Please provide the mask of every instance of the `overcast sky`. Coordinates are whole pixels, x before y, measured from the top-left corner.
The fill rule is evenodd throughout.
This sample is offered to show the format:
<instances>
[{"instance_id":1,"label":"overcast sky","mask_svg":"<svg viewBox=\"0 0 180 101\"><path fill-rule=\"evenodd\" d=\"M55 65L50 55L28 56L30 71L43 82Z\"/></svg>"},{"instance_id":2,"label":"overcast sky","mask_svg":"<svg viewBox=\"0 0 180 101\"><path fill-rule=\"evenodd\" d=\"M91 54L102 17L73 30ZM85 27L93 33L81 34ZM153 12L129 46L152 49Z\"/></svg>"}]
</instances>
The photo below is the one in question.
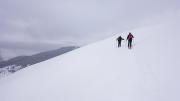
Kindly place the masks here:
<instances>
[{"instance_id":1,"label":"overcast sky","mask_svg":"<svg viewBox=\"0 0 180 101\"><path fill-rule=\"evenodd\" d=\"M142 26L146 23L143 22L153 22L147 19L155 18L160 15L169 12L176 12L179 8L180 0L0 0L0 53L5 59L20 55L27 55L37 53L43 51L59 48L62 46L73 45L83 45L91 43L124 31L138 27Z\"/></svg>"}]
</instances>

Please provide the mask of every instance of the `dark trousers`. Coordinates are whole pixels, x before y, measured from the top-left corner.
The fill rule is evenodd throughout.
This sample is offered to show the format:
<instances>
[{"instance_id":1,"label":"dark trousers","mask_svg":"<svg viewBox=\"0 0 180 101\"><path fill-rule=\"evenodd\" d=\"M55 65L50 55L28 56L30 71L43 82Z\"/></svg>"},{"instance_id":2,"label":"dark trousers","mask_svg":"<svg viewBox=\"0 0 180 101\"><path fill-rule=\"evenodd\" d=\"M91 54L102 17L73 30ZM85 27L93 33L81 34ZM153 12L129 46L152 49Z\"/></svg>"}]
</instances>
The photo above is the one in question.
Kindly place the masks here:
<instances>
[{"instance_id":1,"label":"dark trousers","mask_svg":"<svg viewBox=\"0 0 180 101\"><path fill-rule=\"evenodd\" d=\"M128 48L130 48L131 50L132 46L132 40L128 40Z\"/></svg>"},{"instance_id":2,"label":"dark trousers","mask_svg":"<svg viewBox=\"0 0 180 101\"><path fill-rule=\"evenodd\" d=\"M121 41L118 41L118 47L121 47Z\"/></svg>"}]
</instances>

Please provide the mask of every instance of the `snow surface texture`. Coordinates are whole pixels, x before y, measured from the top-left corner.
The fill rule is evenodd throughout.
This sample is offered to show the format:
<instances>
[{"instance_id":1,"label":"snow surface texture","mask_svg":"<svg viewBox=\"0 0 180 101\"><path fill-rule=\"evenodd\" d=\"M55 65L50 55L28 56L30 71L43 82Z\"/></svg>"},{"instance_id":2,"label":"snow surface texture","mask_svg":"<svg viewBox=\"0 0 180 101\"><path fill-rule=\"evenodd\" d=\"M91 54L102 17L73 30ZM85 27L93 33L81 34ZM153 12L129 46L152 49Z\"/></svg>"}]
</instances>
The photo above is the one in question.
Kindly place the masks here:
<instances>
[{"instance_id":1,"label":"snow surface texture","mask_svg":"<svg viewBox=\"0 0 180 101\"><path fill-rule=\"evenodd\" d=\"M134 42L134 46L132 50L127 49L127 42L123 41L121 48L117 48L117 44L116 39L119 35L114 36L108 39L77 49L73 51L60 56L38 64L29 67L7 77L0 80L0 101L180 101L180 78L179 80L180 74L180 53L180 47L179 22L175 23L171 23L162 25L139 29L133 30L131 31L135 38ZM125 38L127 34L127 32L121 35Z\"/></svg>"}]
</instances>

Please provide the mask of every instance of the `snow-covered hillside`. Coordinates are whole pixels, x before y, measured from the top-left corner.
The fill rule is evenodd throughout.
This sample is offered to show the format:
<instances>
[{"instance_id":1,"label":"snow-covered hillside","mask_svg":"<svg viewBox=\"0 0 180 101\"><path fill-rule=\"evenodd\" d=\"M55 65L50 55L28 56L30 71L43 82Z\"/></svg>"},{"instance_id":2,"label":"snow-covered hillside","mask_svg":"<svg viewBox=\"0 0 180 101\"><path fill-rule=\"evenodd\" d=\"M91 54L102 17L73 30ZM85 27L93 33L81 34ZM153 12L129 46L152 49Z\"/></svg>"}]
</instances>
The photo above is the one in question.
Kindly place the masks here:
<instances>
[{"instance_id":1,"label":"snow-covered hillside","mask_svg":"<svg viewBox=\"0 0 180 101\"><path fill-rule=\"evenodd\" d=\"M0 79L9 75L10 74L15 73L15 72L20 70L24 68L37 63L42 62L51 58L61 55L65 53L73 50L79 47L75 46L65 46L67 47L62 47L58 49L49 51L43 52L29 56L18 56L11 59L5 61L1 61L0 64Z\"/></svg>"},{"instance_id":2,"label":"snow-covered hillside","mask_svg":"<svg viewBox=\"0 0 180 101\"><path fill-rule=\"evenodd\" d=\"M180 90L180 61L180 45L179 22L175 22L166 24L131 30L135 37L134 46L132 50L127 49L127 43L124 41L121 48L117 48L117 44L116 39L120 34L104 40L89 45L75 50L58 57L49 60L29 67L18 72L12 75L7 77L0 80L0 100L3 101L180 101L180 96L179 98ZM125 32L121 35L125 38L128 32Z\"/></svg>"}]
</instances>

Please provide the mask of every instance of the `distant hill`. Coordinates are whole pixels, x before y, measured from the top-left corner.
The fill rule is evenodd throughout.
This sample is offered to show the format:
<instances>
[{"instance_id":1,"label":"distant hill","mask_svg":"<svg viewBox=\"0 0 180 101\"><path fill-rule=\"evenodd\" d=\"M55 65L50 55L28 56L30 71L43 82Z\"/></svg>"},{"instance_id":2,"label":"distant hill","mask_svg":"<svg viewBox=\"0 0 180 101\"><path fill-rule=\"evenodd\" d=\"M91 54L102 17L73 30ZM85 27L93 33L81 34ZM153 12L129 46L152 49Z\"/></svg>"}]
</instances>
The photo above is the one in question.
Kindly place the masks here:
<instances>
[{"instance_id":1,"label":"distant hill","mask_svg":"<svg viewBox=\"0 0 180 101\"><path fill-rule=\"evenodd\" d=\"M0 64L0 73L2 73L2 69L4 72L4 70L8 72L15 72L20 69L27 67L27 66L35 64L49 59L65 53L73 50L79 47L73 46L69 46L67 47L63 47L59 49L54 50L40 53L30 56L20 56L10 59L6 61L1 61Z\"/></svg>"}]
</instances>

